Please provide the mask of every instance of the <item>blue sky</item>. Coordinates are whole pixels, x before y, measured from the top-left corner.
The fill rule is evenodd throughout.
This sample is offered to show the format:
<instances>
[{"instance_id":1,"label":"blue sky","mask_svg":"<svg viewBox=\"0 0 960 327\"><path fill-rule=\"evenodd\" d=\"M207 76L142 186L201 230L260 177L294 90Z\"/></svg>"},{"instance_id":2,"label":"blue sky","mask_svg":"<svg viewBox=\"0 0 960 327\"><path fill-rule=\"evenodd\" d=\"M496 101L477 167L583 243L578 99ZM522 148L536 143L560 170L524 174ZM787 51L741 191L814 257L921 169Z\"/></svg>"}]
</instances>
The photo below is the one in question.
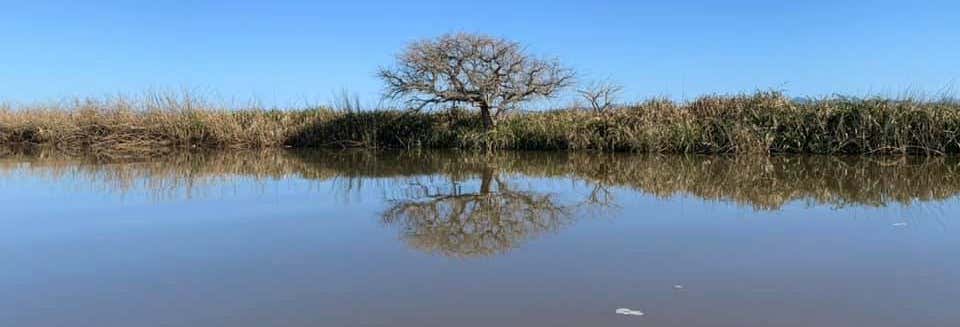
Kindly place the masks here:
<instances>
[{"instance_id":1,"label":"blue sky","mask_svg":"<svg viewBox=\"0 0 960 327\"><path fill-rule=\"evenodd\" d=\"M895 94L906 90L931 94L960 82L960 1L658 1L424 1L106 1L0 1L0 101L33 102L76 96L95 96L181 88L199 90L220 99L254 99L273 106L327 101L335 91L345 88L369 101L375 101L382 86L373 74L378 66L391 64L394 56L407 42L448 32L480 32L521 41L535 54L556 57L580 72L581 79L612 79L624 85L627 99L654 96L689 97L706 93L728 93L780 87L792 95L861 94Z\"/></svg>"}]
</instances>

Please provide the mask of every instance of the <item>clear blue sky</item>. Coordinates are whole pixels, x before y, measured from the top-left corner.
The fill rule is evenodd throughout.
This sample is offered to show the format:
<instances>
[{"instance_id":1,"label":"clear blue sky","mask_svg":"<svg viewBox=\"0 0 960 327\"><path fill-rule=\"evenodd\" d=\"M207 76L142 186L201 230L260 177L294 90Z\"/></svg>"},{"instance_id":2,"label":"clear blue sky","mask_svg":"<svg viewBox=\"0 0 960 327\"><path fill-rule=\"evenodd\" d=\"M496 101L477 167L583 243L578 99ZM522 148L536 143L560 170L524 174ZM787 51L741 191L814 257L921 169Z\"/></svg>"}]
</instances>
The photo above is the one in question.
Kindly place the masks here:
<instances>
[{"instance_id":1,"label":"clear blue sky","mask_svg":"<svg viewBox=\"0 0 960 327\"><path fill-rule=\"evenodd\" d=\"M662 95L680 98L706 93L751 91L758 88L784 88L792 95L895 93L906 89L931 93L960 82L960 1L684 1L468 1L228 1L0 1L0 99L17 102L44 101L73 96L97 96L157 89L197 88L227 99L258 99L264 103L281 105L328 100L333 92L344 87L373 102L382 86L373 75L378 65L391 64L394 55L409 41L455 31L481 32L521 41L534 53L556 57L581 72L582 78L609 78L625 85L628 98Z\"/></svg>"}]
</instances>

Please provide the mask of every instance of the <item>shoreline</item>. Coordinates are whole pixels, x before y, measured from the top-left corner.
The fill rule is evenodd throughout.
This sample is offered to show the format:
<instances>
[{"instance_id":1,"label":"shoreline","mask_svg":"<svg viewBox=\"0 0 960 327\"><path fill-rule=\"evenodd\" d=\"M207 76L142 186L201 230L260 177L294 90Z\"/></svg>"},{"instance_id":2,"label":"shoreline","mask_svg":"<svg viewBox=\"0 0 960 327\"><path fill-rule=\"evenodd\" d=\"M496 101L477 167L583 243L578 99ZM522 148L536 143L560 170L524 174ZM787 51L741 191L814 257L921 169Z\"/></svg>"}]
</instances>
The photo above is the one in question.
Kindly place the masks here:
<instances>
[{"instance_id":1,"label":"shoreline","mask_svg":"<svg viewBox=\"0 0 960 327\"><path fill-rule=\"evenodd\" d=\"M186 149L347 148L386 149L423 149L584 151L683 154L746 154L937 155L960 154L960 103L954 100L932 101L875 98L865 99L838 97L797 101L776 92L761 92L747 95L707 96L681 103L660 99L653 99L600 112L577 109L561 109L531 112L513 112L490 130L485 130L478 114L465 108L426 112L398 110L343 111L326 108L283 110L252 108L229 109L203 103L188 96L139 100L76 101L68 106L46 107L0 108L0 146L34 145L49 146L69 152L109 155L157 155Z\"/></svg>"}]
</instances>

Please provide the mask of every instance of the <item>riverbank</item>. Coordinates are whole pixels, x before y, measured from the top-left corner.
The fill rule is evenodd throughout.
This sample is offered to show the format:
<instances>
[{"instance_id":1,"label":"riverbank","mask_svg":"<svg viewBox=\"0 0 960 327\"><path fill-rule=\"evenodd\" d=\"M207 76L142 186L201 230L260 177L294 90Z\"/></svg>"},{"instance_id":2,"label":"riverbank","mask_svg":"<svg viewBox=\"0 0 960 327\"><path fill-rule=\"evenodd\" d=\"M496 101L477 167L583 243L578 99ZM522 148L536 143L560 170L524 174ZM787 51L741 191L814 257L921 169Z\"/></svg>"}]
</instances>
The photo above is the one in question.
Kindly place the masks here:
<instances>
[{"instance_id":1,"label":"riverbank","mask_svg":"<svg viewBox=\"0 0 960 327\"><path fill-rule=\"evenodd\" d=\"M515 113L505 118L492 131L485 131L478 115L462 110L430 112L386 111L347 111L327 109L270 110L258 108L227 108L205 104L187 97L157 97L141 100L76 101L56 106L0 107L0 145L36 144L53 146L61 150L99 154L161 154L184 149L255 149L289 147L376 148L451 148L485 150L592 150L612 152L671 153L716 153L897 154L938 155L960 153L960 103L953 101L933 101L847 98L841 97L796 101L774 91L748 95L703 97L683 103L657 99L612 109L601 113L570 109Z\"/></svg>"}]
</instances>

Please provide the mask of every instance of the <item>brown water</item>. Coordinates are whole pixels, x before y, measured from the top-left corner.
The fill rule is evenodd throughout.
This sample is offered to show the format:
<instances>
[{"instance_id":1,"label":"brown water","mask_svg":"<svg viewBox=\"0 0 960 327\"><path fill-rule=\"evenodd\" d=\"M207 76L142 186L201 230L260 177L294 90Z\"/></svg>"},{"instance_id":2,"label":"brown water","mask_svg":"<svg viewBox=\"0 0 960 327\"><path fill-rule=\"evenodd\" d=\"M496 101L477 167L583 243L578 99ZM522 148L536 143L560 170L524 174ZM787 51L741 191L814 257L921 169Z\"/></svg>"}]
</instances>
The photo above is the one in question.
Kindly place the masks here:
<instances>
[{"instance_id":1,"label":"brown water","mask_svg":"<svg viewBox=\"0 0 960 327\"><path fill-rule=\"evenodd\" d=\"M954 158L726 157L519 153L488 156L442 152L406 153L332 152L248 152L182 155L151 161L106 162L65 157L54 153L6 154L0 163L0 326L960 326L960 220L960 161ZM618 307L642 311L644 316L616 315Z\"/></svg>"}]
</instances>

